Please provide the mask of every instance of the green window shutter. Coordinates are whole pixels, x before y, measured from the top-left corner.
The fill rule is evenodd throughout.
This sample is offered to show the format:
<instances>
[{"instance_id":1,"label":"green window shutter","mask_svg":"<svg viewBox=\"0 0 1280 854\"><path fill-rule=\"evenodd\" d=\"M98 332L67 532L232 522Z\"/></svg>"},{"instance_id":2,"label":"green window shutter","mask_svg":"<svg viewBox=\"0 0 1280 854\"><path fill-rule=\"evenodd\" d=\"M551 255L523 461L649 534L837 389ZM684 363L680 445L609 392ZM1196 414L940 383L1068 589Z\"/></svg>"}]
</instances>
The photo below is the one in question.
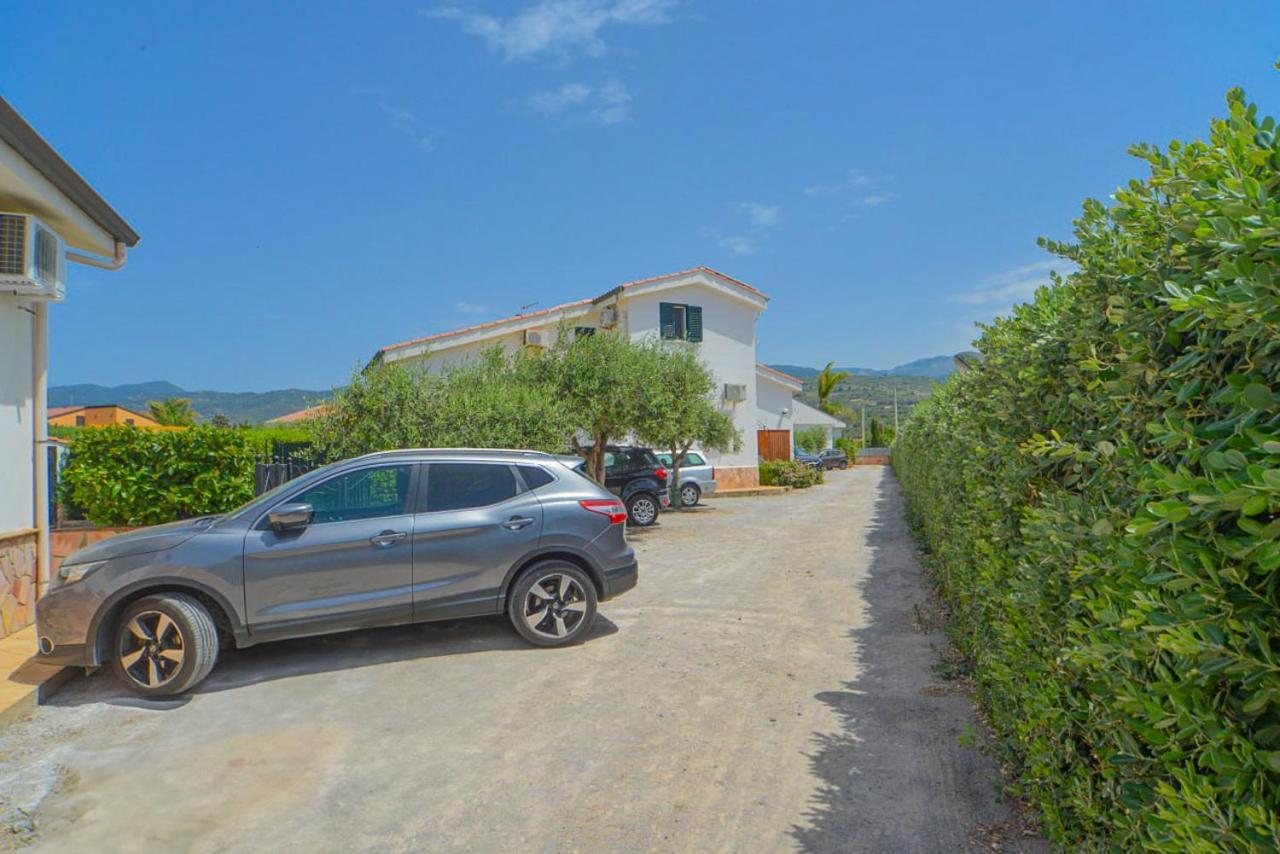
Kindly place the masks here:
<instances>
[{"instance_id":1,"label":"green window shutter","mask_svg":"<svg viewBox=\"0 0 1280 854\"><path fill-rule=\"evenodd\" d=\"M703 338L702 307L690 305L686 307L686 314L687 340L693 342L701 342Z\"/></svg>"},{"instance_id":2,"label":"green window shutter","mask_svg":"<svg viewBox=\"0 0 1280 854\"><path fill-rule=\"evenodd\" d=\"M661 302L659 304L661 338L666 339L675 339L674 311L674 304Z\"/></svg>"}]
</instances>

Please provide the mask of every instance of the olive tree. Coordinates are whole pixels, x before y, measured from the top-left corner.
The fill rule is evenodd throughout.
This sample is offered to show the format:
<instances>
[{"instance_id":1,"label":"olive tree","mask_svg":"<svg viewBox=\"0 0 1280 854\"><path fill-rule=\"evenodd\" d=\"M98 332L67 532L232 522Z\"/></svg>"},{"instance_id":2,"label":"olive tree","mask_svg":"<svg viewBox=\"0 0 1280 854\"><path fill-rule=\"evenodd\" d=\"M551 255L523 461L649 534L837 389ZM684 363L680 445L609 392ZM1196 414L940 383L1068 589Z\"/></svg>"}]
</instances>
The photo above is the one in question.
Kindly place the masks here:
<instances>
[{"instance_id":1,"label":"olive tree","mask_svg":"<svg viewBox=\"0 0 1280 854\"><path fill-rule=\"evenodd\" d=\"M713 395L717 384L714 374L700 359L694 346L686 343L649 342L636 346L638 359L645 367L646 382L644 392L637 400L635 435L639 441L667 451L671 456L672 508L680 509L680 470L690 449L696 445L705 450L716 451L737 450L740 446L740 436L729 414L716 405Z\"/></svg>"}]
</instances>

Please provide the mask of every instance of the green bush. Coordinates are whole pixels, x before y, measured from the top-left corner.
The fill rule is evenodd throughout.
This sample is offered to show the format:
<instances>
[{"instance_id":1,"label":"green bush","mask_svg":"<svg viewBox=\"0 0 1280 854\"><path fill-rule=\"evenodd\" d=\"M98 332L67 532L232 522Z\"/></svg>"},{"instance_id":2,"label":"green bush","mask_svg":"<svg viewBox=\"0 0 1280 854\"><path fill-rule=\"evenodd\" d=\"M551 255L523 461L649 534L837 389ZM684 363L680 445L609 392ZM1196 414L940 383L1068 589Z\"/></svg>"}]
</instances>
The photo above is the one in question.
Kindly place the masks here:
<instances>
[{"instance_id":1,"label":"green bush","mask_svg":"<svg viewBox=\"0 0 1280 854\"><path fill-rule=\"evenodd\" d=\"M1171 143L1166 153L1143 145L1132 152L1150 165L1150 176L1116 192L1114 206L1086 201L1072 245L1044 244L1079 268L985 330L978 346L986 359L916 408L893 453L910 516L927 547L936 583L953 610L952 637L973 664L977 690L1006 761L1060 845L1187 852L1280 850L1280 381L1280 147L1276 125L1232 91L1227 119L1213 121L1208 142Z\"/></svg>"},{"instance_id":2,"label":"green bush","mask_svg":"<svg viewBox=\"0 0 1280 854\"><path fill-rule=\"evenodd\" d=\"M793 460L761 462L759 466L759 480L762 485L768 485L787 486L799 489L809 487L823 482L823 471Z\"/></svg>"},{"instance_id":3,"label":"green bush","mask_svg":"<svg viewBox=\"0 0 1280 854\"><path fill-rule=\"evenodd\" d=\"M846 437L837 437L834 441L834 446L838 449L844 451L850 462L854 461L857 452L861 447L861 441L857 439Z\"/></svg>"},{"instance_id":4,"label":"green bush","mask_svg":"<svg viewBox=\"0 0 1280 854\"><path fill-rule=\"evenodd\" d=\"M123 426L78 430L59 480L63 498L82 510L88 520L102 526L147 525L231 510L253 497L255 445L249 431L200 427L175 431L159 431Z\"/></svg>"}]
</instances>

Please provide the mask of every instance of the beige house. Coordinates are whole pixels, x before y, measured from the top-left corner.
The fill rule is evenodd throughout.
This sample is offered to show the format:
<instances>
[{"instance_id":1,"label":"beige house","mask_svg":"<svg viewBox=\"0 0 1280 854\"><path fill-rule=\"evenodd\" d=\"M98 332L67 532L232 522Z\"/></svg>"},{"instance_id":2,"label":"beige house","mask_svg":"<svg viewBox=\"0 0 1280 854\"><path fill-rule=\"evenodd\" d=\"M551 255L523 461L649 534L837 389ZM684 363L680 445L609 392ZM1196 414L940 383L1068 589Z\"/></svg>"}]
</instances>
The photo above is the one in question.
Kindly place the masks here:
<instances>
[{"instance_id":1,"label":"beige house","mask_svg":"<svg viewBox=\"0 0 1280 854\"><path fill-rule=\"evenodd\" d=\"M67 261L113 270L123 266L127 251L140 237L5 100L0 97L0 637L32 623L37 595L48 579L50 562L47 462L48 447L47 424L48 315L50 303L65 299Z\"/></svg>"},{"instance_id":2,"label":"beige house","mask_svg":"<svg viewBox=\"0 0 1280 854\"><path fill-rule=\"evenodd\" d=\"M616 330L635 340L650 337L696 342L702 358L717 376L717 405L730 414L743 439L740 452L710 455L723 489L758 485L756 326L768 303L768 297L752 286L706 266L624 283L595 295L540 311L521 314L383 347L373 356L373 361L419 364L433 371L467 360L496 345L511 350L523 347L550 347L562 327L572 334L589 334L600 329Z\"/></svg>"}]
</instances>

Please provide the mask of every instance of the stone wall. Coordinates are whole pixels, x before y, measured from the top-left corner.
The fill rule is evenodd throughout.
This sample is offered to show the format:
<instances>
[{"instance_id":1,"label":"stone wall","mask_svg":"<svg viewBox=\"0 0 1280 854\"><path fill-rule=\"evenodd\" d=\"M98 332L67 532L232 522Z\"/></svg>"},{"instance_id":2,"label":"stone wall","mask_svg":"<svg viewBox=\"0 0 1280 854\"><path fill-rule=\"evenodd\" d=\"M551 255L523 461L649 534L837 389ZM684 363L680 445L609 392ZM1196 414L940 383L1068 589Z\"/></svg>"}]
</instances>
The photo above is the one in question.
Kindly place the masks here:
<instances>
[{"instance_id":1,"label":"stone wall","mask_svg":"<svg viewBox=\"0 0 1280 854\"><path fill-rule=\"evenodd\" d=\"M22 531L8 534L0 534L0 638L24 628L34 622L36 591L35 579L36 565L36 535L34 531Z\"/></svg>"},{"instance_id":2,"label":"stone wall","mask_svg":"<svg viewBox=\"0 0 1280 854\"><path fill-rule=\"evenodd\" d=\"M741 467L724 467L716 466L715 471L717 490L725 490L751 488L759 486L759 466Z\"/></svg>"}]
</instances>

